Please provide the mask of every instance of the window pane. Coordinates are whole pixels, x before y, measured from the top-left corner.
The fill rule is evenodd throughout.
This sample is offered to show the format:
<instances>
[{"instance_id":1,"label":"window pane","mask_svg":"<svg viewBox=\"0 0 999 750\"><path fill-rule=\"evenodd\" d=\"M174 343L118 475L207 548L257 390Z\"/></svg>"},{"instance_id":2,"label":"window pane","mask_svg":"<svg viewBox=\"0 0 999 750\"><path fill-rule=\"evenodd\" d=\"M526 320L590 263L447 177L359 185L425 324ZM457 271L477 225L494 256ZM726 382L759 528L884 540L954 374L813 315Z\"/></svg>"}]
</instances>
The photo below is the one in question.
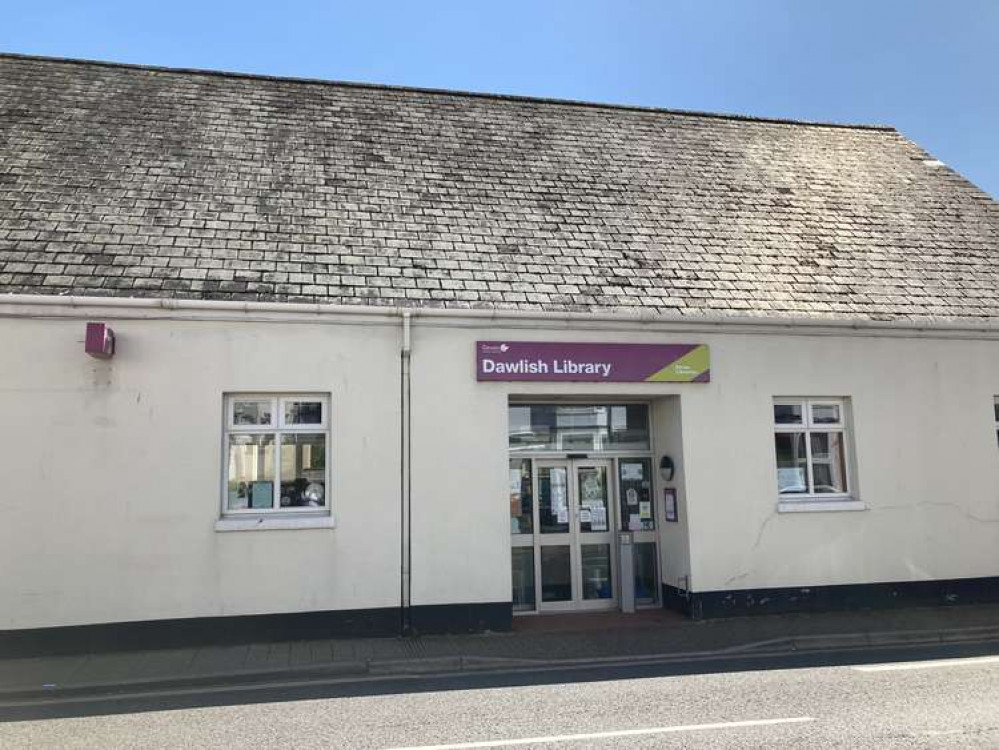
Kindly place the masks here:
<instances>
[{"instance_id":1,"label":"window pane","mask_svg":"<svg viewBox=\"0 0 999 750\"><path fill-rule=\"evenodd\" d=\"M538 484L539 524L541 533L568 533L570 529L568 500L567 469L563 467L543 467L538 469Z\"/></svg>"},{"instance_id":2,"label":"window pane","mask_svg":"<svg viewBox=\"0 0 999 750\"><path fill-rule=\"evenodd\" d=\"M543 450L553 444L554 410L551 406L549 415L541 411L544 407L511 405L508 410L508 442L511 450Z\"/></svg>"},{"instance_id":3,"label":"window pane","mask_svg":"<svg viewBox=\"0 0 999 750\"><path fill-rule=\"evenodd\" d=\"M609 530L608 522L609 511L607 472L606 467L580 467L577 471L577 483L579 503L578 514L579 523L578 528L580 532L605 532Z\"/></svg>"},{"instance_id":4,"label":"window pane","mask_svg":"<svg viewBox=\"0 0 999 750\"><path fill-rule=\"evenodd\" d=\"M595 545L583 544L580 549L582 570L582 579L583 599L608 599L613 597L610 561L610 544L599 544Z\"/></svg>"},{"instance_id":5,"label":"window pane","mask_svg":"<svg viewBox=\"0 0 999 750\"><path fill-rule=\"evenodd\" d=\"M234 434L229 436L227 494L227 506L228 510L249 509L268 509L273 506L274 496L274 434Z\"/></svg>"},{"instance_id":6,"label":"window pane","mask_svg":"<svg viewBox=\"0 0 999 750\"><path fill-rule=\"evenodd\" d=\"M805 432L775 433L775 443L779 494L808 493L807 481Z\"/></svg>"},{"instance_id":7,"label":"window pane","mask_svg":"<svg viewBox=\"0 0 999 750\"><path fill-rule=\"evenodd\" d=\"M511 451L554 450L555 446L555 406L532 405L530 406L510 406L508 413L509 424L508 428L509 446Z\"/></svg>"},{"instance_id":8,"label":"window pane","mask_svg":"<svg viewBox=\"0 0 999 750\"><path fill-rule=\"evenodd\" d=\"M568 452L577 451L589 453L609 449L609 408L604 406L561 406L556 408L556 450Z\"/></svg>"},{"instance_id":9,"label":"window pane","mask_svg":"<svg viewBox=\"0 0 999 750\"><path fill-rule=\"evenodd\" d=\"M811 407L811 418L813 424L839 424L841 421L840 408L838 404L813 404Z\"/></svg>"},{"instance_id":10,"label":"window pane","mask_svg":"<svg viewBox=\"0 0 999 750\"><path fill-rule=\"evenodd\" d=\"M654 530L655 526L654 516L652 512L651 483L651 461L647 459L620 459L619 464L619 493L621 530Z\"/></svg>"},{"instance_id":11,"label":"window pane","mask_svg":"<svg viewBox=\"0 0 999 750\"><path fill-rule=\"evenodd\" d=\"M571 569L570 546L542 546L540 554L542 590L542 601L568 601L572 599Z\"/></svg>"},{"instance_id":12,"label":"window pane","mask_svg":"<svg viewBox=\"0 0 999 750\"><path fill-rule=\"evenodd\" d=\"M628 405L510 405L508 415L508 430L510 451L546 451L598 453L603 451L648 450L650 445L648 426L648 406L641 404Z\"/></svg>"},{"instance_id":13,"label":"window pane","mask_svg":"<svg viewBox=\"0 0 999 750\"><path fill-rule=\"evenodd\" d=\"M511 534L533 534L533 506L531 464L531 459L511 459L509 465L509 480L511 527Z\"/></svg>"},{"instance_id":14,"label":"window pane","mask_svg":"<svg viewBox=\"0 0 999 750\"><path fill-rule=\"evenodd\" d=\"M322 407L323 405L321 401L284 401L284 422L286 425L307 424L321 424L323 420L322 417Z\"/></svg>"},{"instance_id":15,"label":"window pane","mask_svg":"<svg viewBox=\"0 0 999 750\"><path fill-rule=\"evenodd\" d=\"M269 398L261 400L234 400L233 405L233 425L273 425L272 402Z\"/></svg>"},{"instance_id":16,"label":"window pane","mask_svg":"<svg viewBox=\"0 0 999 750\"><path fill-rule=\"evenodd\" d=\"M635 592L636 603L645 604L654 604L658 599L656 546L654 542L633 544Z\"/></svg>"},{"instance_id":17,"label":"window pane","mask_svg":"<svg viewBox=\"0 0 999 750\"><path fill-rule=\"evenodd\" d=\"M280 503L281 507L324 507L326 503L325 471L326 463L326 436L321 434L284 433L281 437L281 490Z\"/></svg>"},{"instance_id":18,"label":"window pane","mask_svg":"<svg viewBox=\"0 0 999 750\"><path fill-rule=\"evenodd\" d=\"M648 423L648 406L643 404L610 406L610 448L617 451L626 450L648 450L650 446Z\"/></svg>"},{"instance_id":19,"label":"window pane","mask_svg":"<svg viewBox=\"0 0 999 750\"><path fill-rule=\"evenodd\" d=\"M534 549L530 547L512 547L512 593L513 609L519 611L535 609L534 555Z\"/></svg>"},{"instance_id":20,"label":"window pane","mask_svg":"<svg viewBox=\"0 0 999 750\"><path fill-rule=\"evenodd\" d=\"M803 410L801 404L774 404L774 420L776 424L802 424L803 418Z\"/></svg>"},{"instance_id":21,"label":"window pane","mask_svg":"<svg viewBox=\"0 0 999 750\"><path fill-rule=\"evenodd\" d=\"M810 433L812 456L812 467L816 493L845 493L847 489L843 434L838 432L822 433Z\"/></svg>"}]
</instances>

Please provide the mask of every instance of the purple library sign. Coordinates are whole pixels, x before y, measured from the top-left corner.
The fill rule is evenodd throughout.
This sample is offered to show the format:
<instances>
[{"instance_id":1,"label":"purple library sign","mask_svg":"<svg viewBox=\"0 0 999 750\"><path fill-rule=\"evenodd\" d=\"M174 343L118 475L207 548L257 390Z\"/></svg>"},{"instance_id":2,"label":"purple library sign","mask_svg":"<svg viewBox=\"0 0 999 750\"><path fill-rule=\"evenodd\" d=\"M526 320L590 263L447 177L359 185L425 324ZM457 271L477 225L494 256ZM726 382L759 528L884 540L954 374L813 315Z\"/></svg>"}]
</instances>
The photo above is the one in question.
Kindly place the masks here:
<instances>
[{"instance_id":1,"label":"purple library sign","mask_svg":"<svg viewBox=\"0 0 999 750\"><path fill-rule=\"evenodd\" d=\"M476 345L478 381L569 381L602 382L710 382L710 367L708 346L703 344L640 344L568 342L478 341Z\"/></svg>"}]
</instances>

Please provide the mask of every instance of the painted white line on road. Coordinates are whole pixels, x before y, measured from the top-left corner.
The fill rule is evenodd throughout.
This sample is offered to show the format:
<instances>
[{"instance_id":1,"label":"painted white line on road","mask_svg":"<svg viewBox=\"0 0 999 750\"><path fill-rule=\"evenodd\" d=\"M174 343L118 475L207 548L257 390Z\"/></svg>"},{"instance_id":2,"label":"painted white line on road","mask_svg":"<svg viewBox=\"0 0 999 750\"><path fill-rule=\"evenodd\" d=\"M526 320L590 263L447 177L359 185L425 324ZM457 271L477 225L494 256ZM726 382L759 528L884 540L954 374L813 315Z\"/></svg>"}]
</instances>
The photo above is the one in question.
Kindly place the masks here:
<instances>
[{"instance_id":1,"label":"painted white line on road","mask_svg":"<svg viewBox=\"0 0 999 750\"><path fill-rule=\"evenodd\" d=\"M593 733L566 735L559 735L438 745L396 747L388 750L462 750L478 748L491 748L535 744L652 735L685 732L798 723L816 721L813 717L786 718L738 721L639 729L623 730Z\"/></svg>"},{"instance_id":2,"label":"painted white line on road","mask_svg":"<svg viewBox=\"0 0 999 750\"><path fill-rule=\"evenodd\" d=\"M905 662L871 665L859 665L851 667L854 671L869 672L878 672L912 670L983 665L981 664L999 663L999 656L985 656L979 657L958 658L910 662Z\"/></svg>"}]
</instances>

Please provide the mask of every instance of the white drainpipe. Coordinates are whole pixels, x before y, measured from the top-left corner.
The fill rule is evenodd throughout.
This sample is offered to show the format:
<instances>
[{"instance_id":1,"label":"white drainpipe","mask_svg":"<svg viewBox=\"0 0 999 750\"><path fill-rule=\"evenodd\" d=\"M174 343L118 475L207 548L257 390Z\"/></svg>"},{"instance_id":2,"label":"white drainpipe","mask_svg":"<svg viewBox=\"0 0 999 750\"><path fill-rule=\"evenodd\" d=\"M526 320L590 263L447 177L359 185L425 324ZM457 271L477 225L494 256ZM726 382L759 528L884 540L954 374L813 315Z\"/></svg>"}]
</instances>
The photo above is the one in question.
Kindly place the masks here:
<instances>
[{"instance_id":1,"label":"white drainpipe","mask_svg":"<svg viewBox=\"0 0 999 750\"><path fill-rule=\"evenodd\" d=\"M412 553L411 548L412 536L411 523L412 519L411 500L411 324L412 312L405 310L401 312L402 330L400 396L400 471L400 524L401 584L400 599L401 617L400 630L403 635L409 634L411 630Z\"/></svg>"}]
</instances>

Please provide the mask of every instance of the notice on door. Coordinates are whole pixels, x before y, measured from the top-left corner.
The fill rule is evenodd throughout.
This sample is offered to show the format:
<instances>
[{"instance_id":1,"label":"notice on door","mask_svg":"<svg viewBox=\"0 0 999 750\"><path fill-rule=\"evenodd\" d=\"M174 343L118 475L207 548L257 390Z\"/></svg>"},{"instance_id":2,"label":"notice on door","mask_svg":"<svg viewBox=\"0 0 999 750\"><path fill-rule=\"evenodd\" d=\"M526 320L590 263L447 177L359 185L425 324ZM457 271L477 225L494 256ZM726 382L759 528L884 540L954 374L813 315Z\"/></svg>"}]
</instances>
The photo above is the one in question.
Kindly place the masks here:
<instances>
[{"instance_id":1,"label":"notice on door","mask_svg":"<svg viewBox=\"0 0 999 750\"><path fill-rule=\"evenodd\" d=\"M565 381L588 382L682 382L707 383L710 379L709 347L704 344L646 344L562 342L479 341L476 345L477 380L482 381Z\"/></svg>"},{"instance_id":2,"label":"notice on door","mask_svg":"<svg viewBox=\"0 0 999 750\"><path fill-rule=\"evenodd\" d=\"M643 463L628 463L622 462L621 467L621 477L622 481L641 481L643 478Z\"/></svg>"},{"instance_id":3,"label":"notice on door","mask_svg":"<svg viewBox=\"0 0 999 750\"><path fill-rule=\"evenodd\" d=\"M601 506L591 508L591 531L607 531L607 511L605 507Z\"/></svg>"}]
</instances>

